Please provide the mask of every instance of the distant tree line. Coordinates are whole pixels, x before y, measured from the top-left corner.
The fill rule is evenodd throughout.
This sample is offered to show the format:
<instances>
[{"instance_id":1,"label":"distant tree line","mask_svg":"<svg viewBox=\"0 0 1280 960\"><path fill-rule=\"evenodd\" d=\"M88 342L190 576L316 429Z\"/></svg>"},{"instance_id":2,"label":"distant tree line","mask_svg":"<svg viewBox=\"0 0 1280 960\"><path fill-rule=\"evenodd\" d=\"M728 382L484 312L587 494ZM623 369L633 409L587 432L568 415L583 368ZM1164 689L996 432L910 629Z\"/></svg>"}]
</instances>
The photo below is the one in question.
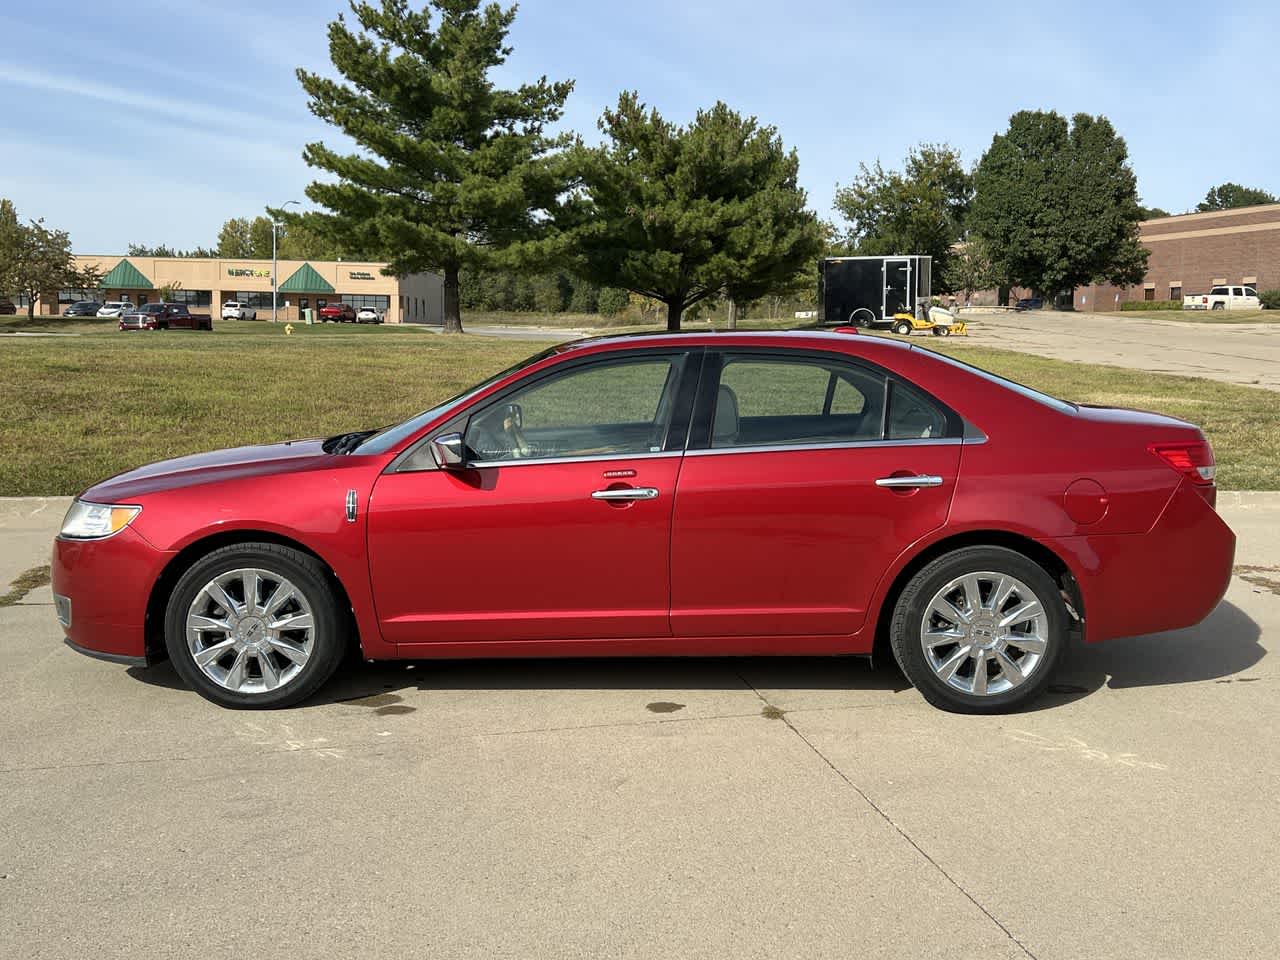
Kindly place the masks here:
<instances>
[{"instance_id":1,"label":"distant tree line","mask_svg":"<svg viewBox=\"0 0 1280 960\"><path fill-rule=\"evenodd\" d=\"M442 275L445 330L462 331L462 309L615 312L638 303L648 315L664 310L668 330L711 305L728 303L731 322L747 304L813 298L820 255L923 253L934 259L934 288L941 292L1024 286L1044 295L1089 282L1135 283L1144 275L1147 255L1137 225L1167 211L1141 205L1125 142L1104 116L1021 110L970 169L947 143L923 143L909 150L900 170L867 163L835 195L840 224L825 223L810 209L798 179L799 159L774 128L717 101L683 124L664 118L634 91L623 92L598 120L599 143L555 131L574 82L543 78L511 88L498 87L492 75L512 53L507 40L517 10L481 0L428 0L418 9L405 0L358 0L327 28L332 72L296 71L312 111L356 147L306 143L302 157L321 175L305 188L314 209L298 212L268 208L264 215L227 219L213 248L129 245L130 256L271 257L273 225L279 258L383 261L390 276L429 271ZM34 221L21 229L27 264L42 260L45 290L65 285L56 262L67 237ZM1277 200L1268 192L1227 183L1211 189L1198 209L1215 210ZM36 281L2 263L4 290Z\"/></svg>"}]
</instances>

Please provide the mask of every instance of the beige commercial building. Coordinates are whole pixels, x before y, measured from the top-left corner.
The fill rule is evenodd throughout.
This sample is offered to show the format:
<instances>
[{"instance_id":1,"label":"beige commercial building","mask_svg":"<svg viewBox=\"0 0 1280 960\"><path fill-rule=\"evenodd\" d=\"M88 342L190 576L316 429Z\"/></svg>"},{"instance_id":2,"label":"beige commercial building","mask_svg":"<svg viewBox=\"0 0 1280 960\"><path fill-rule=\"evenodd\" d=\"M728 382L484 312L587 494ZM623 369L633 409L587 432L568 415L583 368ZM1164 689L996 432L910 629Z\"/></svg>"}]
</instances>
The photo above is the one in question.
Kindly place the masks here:
<instances>
[{"instance_id":1,"label":"beige commercial building","mask_svg":"<svg viewBox=\"0 0 1280 960\"><path fill-rule=\"evenodd\" d=\"M194 312L211 312L217 319L222 303L229 301L245 302L257 310L258 320L270 320L272 313L272 260L208 258L169 258L76 254L77 268L94 265L104 277L98 297L107 301L127 300L137 304L165 299L186 304ZM413 274L401 277L383 275L384 262L278 260L275 267L279 285L276 292L277 316L282 321L300 321L304 309L315 311L330 303L349 302L354 308L371 307L383 313L387 323L442 324L442 279L436 274ZM70 303L83 298L82 291L65 290L37 301L37 313L59 314Z\"/></svg>"}]
</instances>

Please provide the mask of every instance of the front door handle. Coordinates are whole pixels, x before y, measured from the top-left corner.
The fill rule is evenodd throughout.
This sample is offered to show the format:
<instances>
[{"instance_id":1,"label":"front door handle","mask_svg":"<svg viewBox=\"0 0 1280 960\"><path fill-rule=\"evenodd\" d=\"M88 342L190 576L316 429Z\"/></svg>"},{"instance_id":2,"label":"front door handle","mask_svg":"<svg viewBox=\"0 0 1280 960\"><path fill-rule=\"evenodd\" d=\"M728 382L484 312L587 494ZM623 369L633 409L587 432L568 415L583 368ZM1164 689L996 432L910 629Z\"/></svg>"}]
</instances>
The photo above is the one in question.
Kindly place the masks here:
<instances>
[{"instance_id":1,"label":"front door handle","mask_svg":"<svg viewBox=\"0 0 1280 960\"><path fill-rule=\"evenodd\" d=\"M597 490L591 493L592 499L607 501L653 500L659 496L658 488L648 487L625 487Z\"/></svg>"},{"instance_id":2,"label":"front door handle","mask_svg":"<svg viewBox=\"0 0 1280 960\"><path fill-rule=\"evenodd\" d=\"M893 476L877 479L874 484L879 487L892 488L912 488L935 487L942 485L943 477L935 475L910 475L908 476Z\"/></svg>"}]
</instances>

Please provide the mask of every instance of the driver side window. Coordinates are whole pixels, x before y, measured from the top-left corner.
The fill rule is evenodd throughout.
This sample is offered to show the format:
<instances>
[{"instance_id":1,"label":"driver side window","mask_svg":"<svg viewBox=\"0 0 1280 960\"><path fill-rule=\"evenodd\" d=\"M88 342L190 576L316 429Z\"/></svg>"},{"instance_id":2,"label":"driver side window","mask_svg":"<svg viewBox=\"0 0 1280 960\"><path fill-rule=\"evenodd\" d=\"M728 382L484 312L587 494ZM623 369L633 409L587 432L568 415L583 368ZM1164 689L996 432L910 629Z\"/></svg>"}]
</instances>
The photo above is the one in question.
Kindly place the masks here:
<instances>
[{"instance_id":1,"label":"driver side window","mask_svg":"<svg viewBox=\"0 0 1280 960\"><path fill-rule=\"evenodd\" d=\"M551 376L510 395L470 417L464 441L471 461L480 463L552 458L630 455L659 452L663 449L684 356L648 356L581 366Z\"/></svg>"}]
</instances>

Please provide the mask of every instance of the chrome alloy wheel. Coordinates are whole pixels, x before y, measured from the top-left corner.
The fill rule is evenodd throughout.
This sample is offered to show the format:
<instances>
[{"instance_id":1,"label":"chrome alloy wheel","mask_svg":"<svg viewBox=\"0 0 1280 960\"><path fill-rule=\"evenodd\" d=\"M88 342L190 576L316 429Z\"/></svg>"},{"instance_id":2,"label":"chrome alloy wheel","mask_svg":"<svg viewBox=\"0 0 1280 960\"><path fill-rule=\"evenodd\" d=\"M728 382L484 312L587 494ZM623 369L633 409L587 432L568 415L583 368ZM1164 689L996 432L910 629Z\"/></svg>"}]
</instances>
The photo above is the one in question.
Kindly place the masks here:
<instances>
[{"instance_id":1,"label":"chrome alloy wheel","mask_svg":"<svg viewBox=\"0 0 1280 960\"><path fill-rule=\"evenodd\" d=\"M1007 574L985 571L966 574L949 582L937 591L926 607L921 628L921 641L927 662L938 678L962 693L983 697L1004 693L1027 682L1043 662L1048 643L1049 625L1043 602L1027 584Z\"/></svg>"},{"instance_id":2,"label":"chrome alloy wheel","mask_svg":"<svg viewBox=\"0 0 1280 960\"><path fill-rule=\"evenodd\" d=\"M310 659L314 642L314 620L312 610L303 593L292 582L269 570L250 568L219 573L198 592L186 616L186 644L197 667L216 684L230 691L245 694L262 693L277 690L295 679Z\"/></svg>"}]
</instances>

